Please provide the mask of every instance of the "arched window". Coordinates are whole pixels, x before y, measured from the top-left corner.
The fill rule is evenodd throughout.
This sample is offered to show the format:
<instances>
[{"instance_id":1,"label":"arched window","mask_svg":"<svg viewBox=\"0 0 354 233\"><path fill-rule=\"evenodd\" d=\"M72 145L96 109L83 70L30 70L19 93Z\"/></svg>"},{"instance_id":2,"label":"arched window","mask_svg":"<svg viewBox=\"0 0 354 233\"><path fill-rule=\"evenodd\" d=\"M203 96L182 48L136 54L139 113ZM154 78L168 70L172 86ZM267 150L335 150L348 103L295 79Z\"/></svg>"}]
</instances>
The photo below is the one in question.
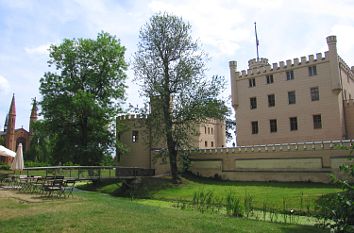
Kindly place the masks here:
<instances>
[{"instance_id":1,"label":"arched window","mask_svg":"<svg viewBox=\"0 0 354 233\"><path fill-rule=\"evenodd\" d=\"M16 151L17 149L19 144L22 143L23 152L24 150L25 152L26 144L26 139L23 137L18 137L16 141Z\"/></svg>"}]
</instances>

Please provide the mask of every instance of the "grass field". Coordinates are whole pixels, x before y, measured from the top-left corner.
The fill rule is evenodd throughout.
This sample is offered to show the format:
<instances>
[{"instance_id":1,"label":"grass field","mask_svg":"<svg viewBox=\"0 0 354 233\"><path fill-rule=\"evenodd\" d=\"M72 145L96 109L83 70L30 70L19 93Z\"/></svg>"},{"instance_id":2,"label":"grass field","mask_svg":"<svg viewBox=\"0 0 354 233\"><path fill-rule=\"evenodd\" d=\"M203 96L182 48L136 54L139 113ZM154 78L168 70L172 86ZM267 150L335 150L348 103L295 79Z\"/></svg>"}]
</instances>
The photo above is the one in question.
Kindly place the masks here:
<instances>
[{"instance_id":1,"label":"grass field","mask_svg":"<svg viewBox=\"0 0 354 233\"><path fill-rule=\"evenodd\" d=\"M209 179L204 179L192 177L185 177L180 185L173 185L166 179L156 179L150 178L144 180L142 185L136 192L136 197L141 197L160 200L187 201L192 201L194 193L202 191L212 191L215 196L223 197L230 192L234 193L242 200L246 194L253 196L254 202L254 206L259 209L266 205L279 210L284 210L284 202L287 209L292 209L305 211L309 208L313 210L315 202L320 196L331 193L339 192L342 190L332 185L312 183L289 183L267 182L243 182L217 181ZM110 184L103 184L96 187L91 187L92 190L113 194L121 186L116 183Z\"/></svg>"},{"instance_id":2,"label":"grass field","mask_svg":"<svg viewBox=\"0 0 354 233\"><path fill-rule=\"evenodd\" d=\"M212 232L243 232L254 233L258 232L291 233L305 233L328 232L309 226L270 223L237 218L227 217L215 214L206 213L202 214L197 211L190 210L188 211L152 204L153 200L147 201L131 201L127 198L115 197L101 193L95 192L76 192L74 198L54 200L48 200L38 203L25 202L16 199L0 198L0 229L1 233L32 232L139 232L151 232L155 233L164 232L201 232L205 233Z\"/></svg>"}]
</instances>

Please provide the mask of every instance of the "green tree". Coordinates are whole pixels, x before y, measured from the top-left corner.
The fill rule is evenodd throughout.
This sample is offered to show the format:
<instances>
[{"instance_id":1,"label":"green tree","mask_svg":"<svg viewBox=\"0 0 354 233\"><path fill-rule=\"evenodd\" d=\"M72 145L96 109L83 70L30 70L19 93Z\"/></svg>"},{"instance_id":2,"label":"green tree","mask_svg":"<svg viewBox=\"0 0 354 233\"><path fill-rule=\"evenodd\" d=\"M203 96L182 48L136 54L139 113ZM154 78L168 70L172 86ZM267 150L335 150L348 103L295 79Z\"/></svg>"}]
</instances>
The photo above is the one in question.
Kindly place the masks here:
<instances>
[{"instance_id":1,"label":"green tree","mask_svg":"<svg viewBox=\"0 0 354 233\"><path fill-rule=\"evenodd\" d=\"M35 122L33 122L32 125L33 135L31 136L30 149L27 158L32 161L39 162L47 163L49 164L53 162L52 160L53 148L53 137L50 136L51 134L47 131L48 126L46 125L47 121L41 120Z\"/></svg>"},{"instance_id":2,"label":"green tree","mask_svg":"<svg viewBox=\"0 0 354 233\"><path fill-rule=\"evenodd\" d=\"M189 147L190 138L196 131L196 125L204 122L211 118L223 119L227 109L223 101L219 99L219 95L224 86L224 82L223 78L216 76L208 79L205 74L205 62L207 58L206 54L201 50L199 44L191 38L191 25L183 21L182 18L164 13L152 16L148 22L142 27L139 37L138 50L134 56L134 68L136 79L142 83L143 96L149 98L152 110L148 122L153 131L153 138L161 138L166 142L169 157L171 173L173 180L177 181L178 177L177 168L177 151Z\"/></svg>"},{"instance_id":3,"label":"green tree","mask_svg":"<svg viewBox=\"0 0 354 233\"><path fill-rule=\"evenodd\" d=\"M40 82L40 92L43 96L43 101L41 102L42 112L47 130L53 142L53 162L62 164L69 162L84 165L98 165L106 154L111 154L115 144L114 128L112 124L117 113L121 110L118 104L124 99L126 74L127 65L124 59L125 48L115 36L103 32L98 34L96 40L90 39L65 39L60 45L51 45L49 66L55 66L55 72L46 72Z\"/></svg>"}]
</instances>

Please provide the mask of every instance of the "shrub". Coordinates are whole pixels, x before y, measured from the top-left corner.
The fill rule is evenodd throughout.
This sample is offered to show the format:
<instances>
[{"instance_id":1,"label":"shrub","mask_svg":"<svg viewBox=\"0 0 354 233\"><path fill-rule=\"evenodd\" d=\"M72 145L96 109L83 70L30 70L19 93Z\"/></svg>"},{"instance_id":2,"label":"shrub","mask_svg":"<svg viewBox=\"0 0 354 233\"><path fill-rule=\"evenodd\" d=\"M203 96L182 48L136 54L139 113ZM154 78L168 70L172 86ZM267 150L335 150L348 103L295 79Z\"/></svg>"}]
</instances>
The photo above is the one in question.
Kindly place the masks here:
<instances>
[{"instance_id":1,"label":"shrub","mask_svg":"<svg viewBox=\"0 0 354 233\"><path fill-rule=\"evenodd\" d=\"M9 165L5 163L0 162L0 170L9 170L10 169L10 165Z\"/></svg>"},{"instance_id":2,"label":"shrub","mask_svg":"<svg viewBox=\"0 0 354 233\"><path fill-rule=\"evenodd\" d=\"M344 191L336 194L322 196L317 202L316 210L317 208L318 217L321 221L319 225L325 227L330 227L333 232L340 233L354 233L354 185L349 182L349 180L344 180L333 177L335 183L341 186ZM352 163L348 165L343 165L340 167L341 171L346 172L352 179L354 176L354 164Z\"/></svg>"}]
</instances>

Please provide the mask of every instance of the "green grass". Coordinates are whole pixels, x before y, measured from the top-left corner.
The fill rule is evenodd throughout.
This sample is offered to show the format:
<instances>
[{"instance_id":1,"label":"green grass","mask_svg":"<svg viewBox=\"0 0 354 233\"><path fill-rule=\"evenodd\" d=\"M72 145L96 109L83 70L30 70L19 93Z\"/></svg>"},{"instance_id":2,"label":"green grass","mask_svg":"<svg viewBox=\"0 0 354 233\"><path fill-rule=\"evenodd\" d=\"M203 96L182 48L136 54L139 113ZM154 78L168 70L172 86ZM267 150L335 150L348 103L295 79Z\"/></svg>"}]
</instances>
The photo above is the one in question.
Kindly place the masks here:
<instances>
[{"instance_id":1,"label":"green grass","mask_svg":"<svg viewBox=\"0 0 354 233\"><path fill-rule=\"evenodd\" d=\"M131 201L126 198L115 197L97 192L76 192L74 198L59 200L47 201L39 203L28 203L19 201L15 199L0 199L0 228L2 233L31 232L141 232L150 232L154 233L165 232L201 232L205 233L212 232L247 232L252 233L261 232L304 233L329 232L309 226L279 224L235 218L227 217L208 213L202 214L196 211L186 211L175 209L153 201Z\"/></svg>"},{"instance_id":2,"label":"green grass","mask_svg":"<svg viewBox=\"0 0 354 233\"><path fill-rule=\"evenodd\" d=\"M155 199L176 200L184 200L191 201L195 192L202 191L211 191L216 195L220 197L224 196L229 192L235 193L239 197L243 199L246 193L254 197L255 205L257 208L261 208L265 202L268 206L281 210L283 209L283 199L285 200L286 208L289 209L305 209L307 205L310 205L312 209L315 201L322 195L341 191L342 190L332 185L308 183L288 183L266 182L242 182L220 181L205 179L199 179L188 177L182 185L156 190L151 193L151 197Z\"/></svg>"},{"instance_id":3,"label":"green grass","mask_svg":"<svg viewBox=\"0 0 354 233\"><path fill-rule=\"evenodd\" d=\"M315 201L322 195L341 191L342 190L332 185L315 183L289 183L267 182L243 182L217 181L209 179L204 179L192 177L186 177L182 179L182 184L176 185L171 184L170 180L162 178L158 179L154 178L148 178L144 179L142 184L135 193L135 197L140 197L160 200L175 201L192 201L194 193L202 191L212 191L216 197L225 197L228 192L234 193L243 200L246 194L252 195L254 199L254 206L260 210L265 203L269 207L282 211L284 208L283 200L285 200L286 210L294 209L306 212L308 207L313 212ZM88 190L93 190L111 194L116 194L121 185L114 183L104 183L95 187L91 186L87 186Z\"/></svg>"}]
</instances>

